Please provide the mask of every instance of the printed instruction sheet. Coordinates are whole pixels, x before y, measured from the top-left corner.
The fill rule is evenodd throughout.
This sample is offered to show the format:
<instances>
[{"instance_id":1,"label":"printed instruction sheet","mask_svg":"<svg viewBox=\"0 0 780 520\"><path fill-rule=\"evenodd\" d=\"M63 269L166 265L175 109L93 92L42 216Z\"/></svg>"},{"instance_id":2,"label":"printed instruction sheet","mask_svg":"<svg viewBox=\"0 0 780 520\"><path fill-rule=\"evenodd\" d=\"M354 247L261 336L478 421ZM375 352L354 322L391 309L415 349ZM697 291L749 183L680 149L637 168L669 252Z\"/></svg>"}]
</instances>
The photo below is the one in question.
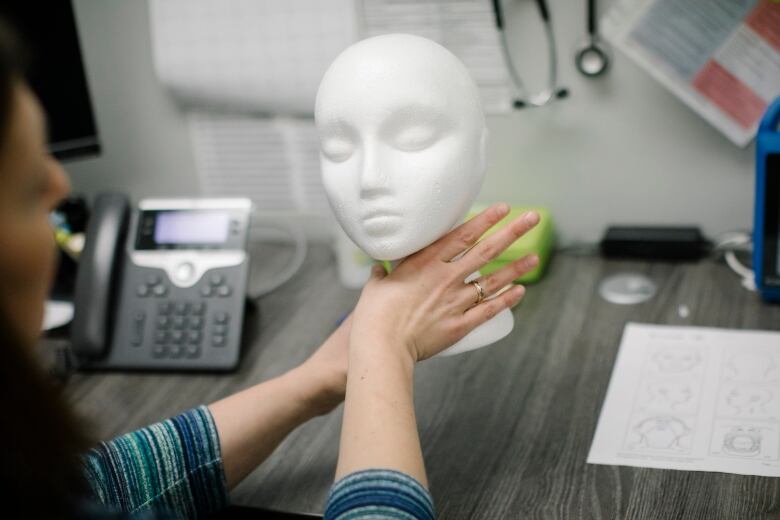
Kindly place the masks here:
<instances>
[{"instance_id":1,"label":"printed instruction sheet","mask_svg":"<svg viewBox=\"0 0 780 520\"><path fill-rule=\"evenodd\" d=\"M754 136L761 116L768 105L780 92L780 4L775 0L619 0L605 16L602 26L604 35L618 48L630 57L734 143L744 147Z\"/></svg>"},{"instance_id":2,"label":"printed instruction sheet","mask_svg":"<svg viewBox=\"0 0 780 520\"><path fill-rule=\"evenodd\" d=\"M626 326L587 463L700 471L710 471L775 477L780 476L780 333L772 332L650 325L630 323Z\"/></svg>"}]
</instances>

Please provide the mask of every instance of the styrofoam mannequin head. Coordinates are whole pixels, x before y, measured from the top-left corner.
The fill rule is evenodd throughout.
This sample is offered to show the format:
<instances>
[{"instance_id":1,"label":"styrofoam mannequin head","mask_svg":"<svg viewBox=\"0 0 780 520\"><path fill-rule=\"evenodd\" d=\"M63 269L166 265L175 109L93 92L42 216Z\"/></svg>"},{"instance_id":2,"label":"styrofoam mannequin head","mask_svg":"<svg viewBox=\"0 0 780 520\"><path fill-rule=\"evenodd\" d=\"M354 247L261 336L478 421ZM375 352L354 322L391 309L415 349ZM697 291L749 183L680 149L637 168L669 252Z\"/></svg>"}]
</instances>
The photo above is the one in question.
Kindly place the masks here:
<instances>
[{"instance_id":1,"label":"styrofoam mannequin head","mask_svg":"<svg viewBox=\"0 0 780 520\"><path fill-rule=\"evenodd\" d=\"M362 40L343 51L326 71L317 94L315 117L321 145L321 163L324 186L331 205L340 224L352 240L372 257L382 260L396 260L415 252L438 239L462 220L481 188L486 168L487 130L477 88L467 69L451 52L431 40L406 34L389 34Z\"/></svg>"}]
</instances>

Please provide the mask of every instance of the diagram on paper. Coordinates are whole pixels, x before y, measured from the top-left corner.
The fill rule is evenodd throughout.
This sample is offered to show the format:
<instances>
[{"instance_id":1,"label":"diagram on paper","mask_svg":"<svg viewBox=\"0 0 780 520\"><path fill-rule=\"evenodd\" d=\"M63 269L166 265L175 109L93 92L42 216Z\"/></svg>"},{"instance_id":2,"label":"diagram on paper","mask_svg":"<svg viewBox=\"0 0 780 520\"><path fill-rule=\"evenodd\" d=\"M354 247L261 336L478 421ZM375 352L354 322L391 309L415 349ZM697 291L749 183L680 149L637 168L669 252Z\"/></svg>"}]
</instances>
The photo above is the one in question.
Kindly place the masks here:
<instances>
[{"instance_id":1,"label":"diagram on paper","mask_svg":"<svg viewBox=\"0 0 780 520\"><path fill-rule=\"evenodd\" d=\"M776 421L780 419L780 400L775 394L777 389L770 385L745 382L724 382L720 388L716 413L720 417L730 417L748 419Z\"/></svg>"},{"instance_id":2,"label":"diagram on paper","mask_svg":"<svg viewBox=\"0 0 780 520\"><path fill-rule=\"evenodd\" d=\"M727 421L723 422L716 422L712 438L711 451L712 455L749 459L777 461L778 457L778 427L775 425L759 423L738 423Z\"/></svg>"},{"instance_id":3,"label":"diagram on paper","mask_svg":"<svg viewBox=\"0 0 780 520\"><path fill-rule=\"evenodd\" d=\"M780 476L780 333L703 328L629 324L625 330L588 459L590 463L690 470L727 472L753 475Z\"/></svg>"},{"instance_id":4,"label":"diagram on paper","mask_svg":"<svg viewBox=\"0 0 780 520\"><path fill-rule=\"evenodd\" d=\"M676 379L663 378L645 380L642 385L642 389L638 402L638 407L644 410L675 413L680 414L694 414L698 405L699 393L699 388L685 379Z\"/></svg>"},{"instance_id":5,"label":"diagram on paper","mask_svg":"<svg viewBox=\"0 0 780 520\"><path fill-rule=\"evenodd\" d=\"M725 365L724 378L737 381L750 382L758 382L762 383L776 381L780 373L778 370L777 356L766 353L746 352L739 352L730 355Z\"/></svg>"},{"instance_id":6,"label":"diagram on paper","mask_svg":"<svg viewBox=\"0 0 780 520\"><path fill-rule=\"evenodd\" d=\"M654 416L642 417L635 419L628 432L626 442L626 448L631 450L648 451L658 451L668 453L686 453L690 451L691 445L692 424L684 418L667 415L656 415Z\"/></svg>"},{"instance_id":7,"label":"diagram on paper","mask_svg":"<svg viewBox=\"0 0 780 520\"><path fill-rule=\"evenodd\" d=\"M693 374L702 369L702 365L704 361L701 351L701 349L682 345L668 344L655 347L650 358L650 369L659 373L666 374Z\"/></svg>"}]
</instances>

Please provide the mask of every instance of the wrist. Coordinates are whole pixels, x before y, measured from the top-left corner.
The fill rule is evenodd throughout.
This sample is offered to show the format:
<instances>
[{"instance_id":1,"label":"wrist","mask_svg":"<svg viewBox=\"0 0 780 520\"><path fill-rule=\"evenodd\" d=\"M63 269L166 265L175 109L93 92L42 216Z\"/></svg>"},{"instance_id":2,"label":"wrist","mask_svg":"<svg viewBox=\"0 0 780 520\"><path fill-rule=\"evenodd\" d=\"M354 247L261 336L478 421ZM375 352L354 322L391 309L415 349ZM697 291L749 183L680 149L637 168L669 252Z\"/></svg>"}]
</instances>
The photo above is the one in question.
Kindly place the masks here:
<instances>
[{"instance_id":1,"label":"wrist","mask_svg":"<svg viewBox=\"0 0 780 520\"><path fill-rule=\"evenodd\" d=\"M298 399L302 407L310 417L327 414L342 402L344 398L346 383L346 373L340 374L333 370L328 370L318 366L313 366L308 360L284 375L289 378L296 389Z\"/></svg>"},{"instance_id":2,"label":"wrist","mask_svg":"<svg viewBox=\"0 0 780 520\"><path fill-rule=\"evenodd\" d=\"M416 357L413 353L413 349L408 347L396 339L389 337L375 334L358 337L353 333L350 343L349 372L353 373L353 368L361 371L375 369L381 370L386 366L398 367L411 374L416 363Z\"/></svg>"}]
</instances>

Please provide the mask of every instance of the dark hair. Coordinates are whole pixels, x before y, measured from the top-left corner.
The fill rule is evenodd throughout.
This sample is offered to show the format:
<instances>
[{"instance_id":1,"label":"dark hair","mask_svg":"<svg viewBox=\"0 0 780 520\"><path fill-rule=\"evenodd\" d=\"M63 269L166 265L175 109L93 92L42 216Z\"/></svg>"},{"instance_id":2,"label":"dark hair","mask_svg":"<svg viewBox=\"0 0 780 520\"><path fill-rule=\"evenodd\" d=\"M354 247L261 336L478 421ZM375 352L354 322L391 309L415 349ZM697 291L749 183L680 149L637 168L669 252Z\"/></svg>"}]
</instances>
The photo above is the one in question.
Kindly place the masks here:
<instances>
[{"instance_id":1,"label":"dark hair","mask_svg":"<svg viewBox=\"0 0 780 520\"><path fill-rule=\"evenodd\" d=\"M3 418L0 424L0 508L25 518L64 518L74 516L77 505L87 491L82 472L81 457L90 445L89 439L84 433L75 415L52 378L43 369L35 355L34 345L27 345L9 316L8 311L0 306L0 412ZM0 19L0 153L6 153L3 148L13 111L15 85L23 80L20 44L10 27ZM0 279L0 288L5 284Z\"/></svg>"},{"instance_id":2,"label":"dark hair","mask_svg":"<svg viewBox=\"0 0 780 520\"><path fill-rule=\"evenodd\" d=\"M71 516L86 493L86 485L82 471L81 456L90 447L90 441L82 431L74 414L51 376L46 373L34 355L34 347L21 341L5 311L0 307L0 410L4 417L0 429L0 495L4 496L1 506L6 511L22 512L22 518L65 518Z\"/></svg>"},{"instance_id":3,"label":"dark hair","mask_svg":"<svg viewBox=\"0 0 780 520\"><path fill-rule=\"evenodd\" d=\"M0 16L0 151L3 151L13 109L14 89L18 83L23 80L27 64L27 54L13 28Z\"/></svg>"}]
</instances>

